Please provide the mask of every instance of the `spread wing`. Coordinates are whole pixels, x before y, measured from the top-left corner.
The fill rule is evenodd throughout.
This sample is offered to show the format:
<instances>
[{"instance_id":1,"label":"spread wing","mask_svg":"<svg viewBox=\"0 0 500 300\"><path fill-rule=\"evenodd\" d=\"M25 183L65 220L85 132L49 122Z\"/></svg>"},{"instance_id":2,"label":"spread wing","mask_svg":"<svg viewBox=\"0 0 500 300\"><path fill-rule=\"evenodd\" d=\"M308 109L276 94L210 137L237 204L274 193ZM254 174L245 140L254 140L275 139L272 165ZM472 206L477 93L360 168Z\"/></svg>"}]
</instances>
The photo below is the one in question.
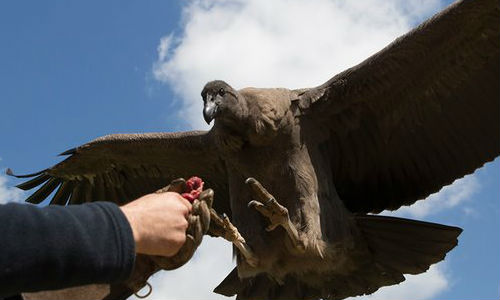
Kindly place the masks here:
<instances>
[{"instance_id":1,"label":"spread wing","mask_svg":"<svg viewBox=\"0 0 500 300\"><path fill-rule=\"evenodd\" d=\"M293 104L302 121L304 134L317 136L319 131L325 133L315 140L323 156L328 158L337 192L350 211L364 213L398 208L403 205L409 205L437 191L442 187L467 174L500 154L499 53L500 33L499 0L475 0L456 3L358 65L339 74L321 86L305 90L297 90L298 97Z\"/></svg>"},{"instance_id":2,"label":"spread wing","mask_svg":"<svg viewBox=\"0 0 500 300\"><path fill-rule=\"evenodd\" d=\"M201 177L205 182L205 187L214 189L216 194L215 205L219 211L229 213L229 200L225 164L219 157L213 145L210 132L191 132L132 134L116 134L101 137L79 147L66 151L61 155L70 155L67 159L45 170L34 174L17 176L18 177L35 177L17 186L23 190L38 189L25 201L38 204L55 191L50 203L60 205L81 203L95 201L109 201L121 204L131 201L145 194L153 192L169 184L171 180L181 177L188 178L194 175ZM13 174L9 169L7 173Z\"/></svg>"}]
</instances>

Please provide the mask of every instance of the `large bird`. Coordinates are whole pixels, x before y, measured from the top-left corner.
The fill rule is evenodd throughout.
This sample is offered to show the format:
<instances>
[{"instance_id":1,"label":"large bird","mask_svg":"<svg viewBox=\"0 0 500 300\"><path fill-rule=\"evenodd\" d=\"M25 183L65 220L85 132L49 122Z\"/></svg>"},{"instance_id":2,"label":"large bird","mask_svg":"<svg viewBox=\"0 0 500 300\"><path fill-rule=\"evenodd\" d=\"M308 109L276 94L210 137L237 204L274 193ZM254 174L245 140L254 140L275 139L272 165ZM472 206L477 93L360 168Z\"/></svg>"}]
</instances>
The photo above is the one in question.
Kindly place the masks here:
<instances>
[{"instance_id":1,"label":"large bird","mask_svg":"<svg viewBox=\"0 0 500 300\"><path fill-rule=\"evenodd\" d=\"M212 130L172 133L122 134L104 136L62 154L70 157L54 166L30 176L34 178L18 186L26 190L39 187L26 201L38 204L56 190L50 203L62 205L104 200L122 204L158 189L174 178L198 175L215 191L214 209L229 216L224 218L226 233L221 234L237 246L237 267L214 291L226 295L237 295L239 299L336 299L372 293L382 286L397 284L405 279L403 275L426 272L430 265L442 260L457 243L460 228L406 219L374 215L384 210L395 210L424 198L497 157L500 152L499 52L500 34L499 0L463 0L452 5L361 63L337 75L318 87L291 90L282 88L263 89L253 88L235 89L223 81L208 82L202 91L203 115L207 122L215 121Z\"/></svg>"}]
</instances>

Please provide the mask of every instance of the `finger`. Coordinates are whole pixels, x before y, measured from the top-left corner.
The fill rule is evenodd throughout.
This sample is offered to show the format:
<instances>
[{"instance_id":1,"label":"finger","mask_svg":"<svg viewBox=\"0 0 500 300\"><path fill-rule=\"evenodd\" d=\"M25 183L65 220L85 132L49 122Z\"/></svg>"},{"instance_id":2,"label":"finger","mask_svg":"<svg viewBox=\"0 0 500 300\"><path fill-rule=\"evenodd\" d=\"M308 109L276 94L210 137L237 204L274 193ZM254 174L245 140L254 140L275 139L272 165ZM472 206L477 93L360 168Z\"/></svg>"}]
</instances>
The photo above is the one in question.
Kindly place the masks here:
<instances>
[{"instance_id":1,"label":"finger","mask_svg":"<svg viewBox=\"0 0 500 300\"><path fill-rule=\"evenodd\" d=\"M178 260L181 258L186 256L187 252L189 252L188 250L192 249L193 248L192 245L194 245L194 239L192 235L190 234L186 234L186 238L185 242L175 255L170 257L171 259L175 260L177 259Z\"/></svg>"},{"instance_id":2,"label":"finger","mask_svg":"<svg viewBox=\"0 0 500 300\"><path fill-rule=\"evenodd\" d=\"M197 199L195 199L192 204L192 208L191 213L194 214L199 215L200 205L201 201Z\"/></svg>"},{"instance_id":3,"label":"finger","mask_svg":"<svg viewBox=\"0 0 500 300\"><path fill-rule=\"evenodd\" d=\"M155 191L156 194L160 194L165 193L169 191L170 186L169 185L167 186L162 188Z\"/></svg>"},{"instance_id":4,"label":"finger","mask_svg":"<svg viewBox=\"0 0 500 300\"><path fill-rule=\"evenodd\" d=\"M186 237L186 241L181 248L177 254L170 258L170 260L172 263L169 269L174 269L179 267L186 263L192 256L193 255L196 248L197 247L194 239L192 235L187 235Z\"/></svg>"},{"instance_id":5,"label":"finger","mask_svg":"<svg viewBox=\"0 0 500 300\"><path fill-rule=\"evenodd\" d=\"M156 194L160 194L169 192L170 190L170 185L166 185L168 186L162 187L162 188L155 191Z\"/></svg>"},{"instance_id":6,"label":"finger","mask_svg":"<svg viewBox=\"0 0 500 300\"><path fill-rule=\"evenodd\" d=\"M192 247L190 246L195 244L195 239L191 234L187 234L186 237L186 241L182 248L181 249L185 251L191 249Z\"/></svg>"},{"instance_id":7,"label":"finger","mask_svg":"<svg viewBox=\"0 0 500 300\"><path fill-rule=\"evenodd\" d=\"M187 235L186 239L186 243L184 245L181 252L178 253L181 255L183 262L182 261L183 264L189 260L192 256L197 247L196 239L192 236L191 235Z\"/></svg>"},{"instance_id":8,"label":"finger","mask_svg":"<svg viewBox=\"0 0 500 300\"><path fill-rule=\"evenodd\" d=\"M190 225L188 230L188 234L190 234L194 239L195 244L198 245L200 244L203 236L203 232L202 228L201 223L198 216L191 216Z\"/></svg>"},{"instance_id":9,"label":"finger","mask_svg":"<svg viewBox=\"0 0 500 300\"><path fill-rule=\"evenodd\" d=\"M206 227L210 221L210 215L211 213L207 203L204 201L196 199L192 204L192 209L191 214L199 216L202 224L202 228L205 230Z\"/></svg>"},{"instance_id":10,"label":"finger","mask_svg":"<svg viewBox=\"0 0 500 300\"><path fill-rule=\"evenodd\" d=\"M196 229L196 225L199 221L199 217L191 214L187 217L188 225L187 229L186 230L186 234L189 234L194 235L194 230Z\"/></svg>"},{"instance_id":11,"label":"finger","mask_svg":"<svg viewBox=\"0 0 500 300\"><path fill-rule=\"evenodd\" d=\"M210 215L211 215L210 210L207 205L207 203L203 201L204 202L200 202L198 210L198 215L200 219L200 222L202 227L203 233L206 233L209 227L210 221L211 220Z\"/></svg>"},{"instance_id":12,"label":"finger","mask_svg":"<svg viewBox=\"0 0 500 300\"><path fill-rule=\"evenodd\" d=\"M185 215L186 217L192 210L192 204L187 200L177 193L173 193L180 203L182 203L188 209Z\"/></svg>"},{"instance_id":13,"label":"finger","mask_svg":"<svg viewBox=\"0 0 500 300\"><path fill-rule=\"evenodd\" d=\"M185 180L183 178L180 178L172 180L170 184L154 192L158 194L161 193L172 192L181 193L185 190L186 184Z\"/></svg>"},{"instance_id":14,"label":"finger","mask_svg":"<svg viewBox=\"0 0 500 300\"><path fill-rule=\"evenodd\" d=\"M173 192L179 193L179 194L185 191L186 187L186 183L185 179L181 178L177 178L177 179L172 180L168 187L168 191Z\"/></svg>"},{"instance_id":15,"label":"finger","mask_svg":"<svg viewBox=\"0 0 500 300\"><path fill-rule=\"evenodd\" d=\"M195 200L193 203L193 207L192 214L198 216L201 224L202 230L205 233L209 225L210 221L210 210L208 207L206 202L204 201Z\"/></svg>"},{"instance_id":16,"label":"finger","mask_svg":"<svg viewBox=\"0 0 500 300\"><path fill-rule=\"evenodd\" d=\"M207 189L202 191L199 197L200 201L202 201L206 202L209 208L211 208L213 203L214 193L215 192L211 189Z\"/></svg>"}]
</instances>

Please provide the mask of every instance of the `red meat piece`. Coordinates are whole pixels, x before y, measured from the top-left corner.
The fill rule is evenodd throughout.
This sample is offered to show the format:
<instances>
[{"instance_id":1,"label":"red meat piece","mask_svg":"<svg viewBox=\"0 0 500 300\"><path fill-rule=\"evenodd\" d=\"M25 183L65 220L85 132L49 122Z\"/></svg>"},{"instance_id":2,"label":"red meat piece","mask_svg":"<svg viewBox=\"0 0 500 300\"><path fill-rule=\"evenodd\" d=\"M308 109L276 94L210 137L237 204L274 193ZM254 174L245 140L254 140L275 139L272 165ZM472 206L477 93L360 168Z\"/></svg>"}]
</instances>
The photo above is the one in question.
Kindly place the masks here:
<instances>
[{"instance_id":1,"label":"red meat piece","mask_svg":"<svg viewBox=\"0 0 500 300\"><path fill-rule=\"evenodd\" d=\"M194 200L198 198L203 189L204 182L201 178L194 176L193 176L186 181L186 188L185 192L181 194L185 199L192 203Z\"/></svg>"}]
</instances>

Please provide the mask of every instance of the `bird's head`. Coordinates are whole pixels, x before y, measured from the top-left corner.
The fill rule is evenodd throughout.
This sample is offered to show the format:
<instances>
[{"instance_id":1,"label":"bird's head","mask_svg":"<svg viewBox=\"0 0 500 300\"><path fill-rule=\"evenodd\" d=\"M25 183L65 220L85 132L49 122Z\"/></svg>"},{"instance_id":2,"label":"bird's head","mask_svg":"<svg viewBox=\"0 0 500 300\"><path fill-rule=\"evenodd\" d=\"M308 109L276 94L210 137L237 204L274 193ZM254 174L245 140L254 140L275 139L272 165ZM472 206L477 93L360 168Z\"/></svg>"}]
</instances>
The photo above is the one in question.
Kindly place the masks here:
<instances>
[{"instance_id":1,"label":"bird's head","mask_svg":"<svg viewBox=\"0 0 500 300\"><path fill-rule=\"evenodd\" d=\"M205 120L209 125L212 120L225 117L229 118L233 118L242 113L241 110L243 109L239 93L228 84L225 82L220 80L216 80L207 83L201 93L204 102L203 115Z\"/></svg>"}]
</instances>

